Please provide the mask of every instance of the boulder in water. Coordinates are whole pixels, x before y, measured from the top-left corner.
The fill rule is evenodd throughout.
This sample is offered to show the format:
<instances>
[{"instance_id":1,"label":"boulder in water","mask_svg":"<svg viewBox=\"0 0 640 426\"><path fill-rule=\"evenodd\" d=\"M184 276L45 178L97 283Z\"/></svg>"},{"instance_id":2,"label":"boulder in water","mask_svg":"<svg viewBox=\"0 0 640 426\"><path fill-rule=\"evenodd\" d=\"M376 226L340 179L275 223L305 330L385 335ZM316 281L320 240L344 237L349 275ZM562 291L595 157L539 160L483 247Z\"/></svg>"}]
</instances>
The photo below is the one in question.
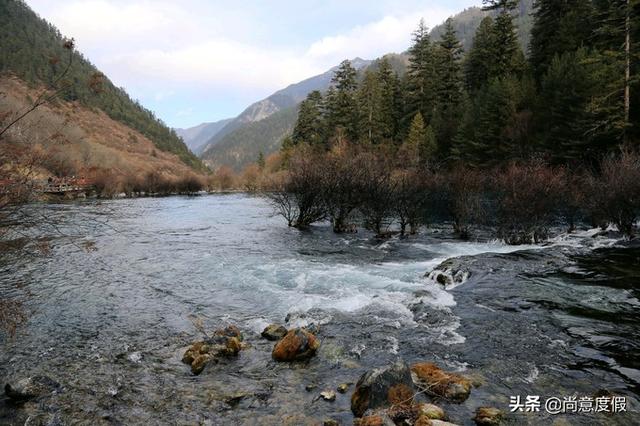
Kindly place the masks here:
<instances>
[{"instance_id":1,"label":"boulder in water","mask_svg":"<svg viewBox=\"0 0 640 426\"><path fill-rule=\"evenodd\" d=\"M336 393L335 392L330 390L327 390L320 393L321 398L325 400L326 401L332 402L335 401L336 397Z\"/></svg>"},{"instance_id":2,"label":"boulder in water","mask_svg":"<svg viewBox=\"0 0 640 426\"><path fill-rule=\"evenodd\" d=\"M374 410L388 407L393 405L400 407L412 405L414 396L417 392L412 380L410 368L402 361L397 362L387 367L372 370L364 374L358 381L354 392L351 399L351 410L356 417L361 417L369 410Z\"/></svg>"},{"instance_id":3,"label":"boulder in water","mask_svg":"<svg viewBox=\"0 0 640 426\"><path fill-rule=\"evenodd\" d=\"M498 408L488 407L479 407L476 411L474 421L477 425L486 426L497 426L501 424L503 420L504 416L504 412Z\"/></svg>"},{"instance_id":4,"label":"boulder in water","mask_svg":"<svg viewBox=\"0 0 640 426\"><path fill-rule=\"evenodd\" d=\"M284 326L277 324L271 324L262 331L261 336L268 340L272 341L276 341L281 339L287 334L288 330Z\"/></svg>"},{"instance_id":5,"label":"boulder in water","mask_svg":"<svg viewBox=\"0 0 640 426\"><path fill-rule=\"evenodd\" d=\"M214 338L217 337L229 338L236 337L239 341L243 341L243 335L238 327L234 325L230 325L226 327L218 329L214 332Z\"/></svg>"},{"instance_id":6,"label":"boulder in water","mask_svg":"<svg viewBox=\"0 0 640 426\"><path fill-rule=\"evenodd\" d=\"M61 385L57 382L50 378L45 376L34 376L30 377L24 378L12 384L8 382L5 386L5 392L6 396L15 401L23 401L44 396L50 394L57 392L61 390Z\"/></svg>"},{"instance_id":7,"label":"boulder in water","mask_svg":"<svg viewBox=\"0 0 640 426\"><path fill-rule=\"evenodd\" d=\"M443 409L437 405L426 403L422 403L417 408L417 414L418 418L424 417L424 418L432 420L446 420L446 415Z\"/></svg>"},{"instance_id":8,"label":"boulder in water","mask_svg":"<svg viewBox=\"0 0 640 426\"><path fill-rule=\"evenodd\" d=\"M418 363L411 367L412 376L414 381L417 386L429 394L447 399L448 400L459 403L464 402L469 396L472 385L470 380L458 374L445 372L432 363Z\"/></svg>"},{"instance_id":9,"label":"boulder in water","mask_svg":"<svg viewBox=\"0 0 640 426\"><path fill-rule=\"evenodd\" d=\"M395 426L394 422L391 419L386 413L382 412L380 413L374 414L362 417L354 420L354 426Z\"/></svg>"},{"instance_id":10,"label":"boulder in water","mask_svg":"<svg viewBox=\"0 0 640 426\"><path fill-rule=\"evenodd\" d=\"M320 347L320 343L316 337L305 329L298 328L289 331L274 347L272 354L273 360L281 362L300 361L308 359L315 355L316 351Z\"/></svg>"},{"instance_id":11,"label":"boulder in water","mask_svg":"<svg viewBox=\"0 0 640 426\"><path fill-rule=\"evenodd\" d=\"M414 426L456 426L458 425L452 423L441 420L433 419L429 419L425 417L420 417L414 424Z\"/></svg>"}]
</instances>

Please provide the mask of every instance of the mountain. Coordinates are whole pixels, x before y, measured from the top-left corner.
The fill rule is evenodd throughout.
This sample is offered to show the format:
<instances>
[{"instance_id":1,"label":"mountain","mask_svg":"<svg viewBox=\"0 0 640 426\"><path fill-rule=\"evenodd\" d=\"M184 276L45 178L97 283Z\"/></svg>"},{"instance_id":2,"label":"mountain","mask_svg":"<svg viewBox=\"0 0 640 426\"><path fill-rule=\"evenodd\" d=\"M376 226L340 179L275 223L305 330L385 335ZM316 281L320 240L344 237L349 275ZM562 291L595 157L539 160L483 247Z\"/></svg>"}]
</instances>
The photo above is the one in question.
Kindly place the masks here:
<instances>
[{"instance_id":1,"label":"mountain","mask_svg":"<svg viewBox=\"0 0 640 426\"><path fill-rule=\"evenodd\" d=\"M318 90L323 91L328 90L337 66L321 74L291 85L276 92L267 98L253 104L247 108L207 142L201 152L200 157L209 167L216 168L222 165L229 165L238 170L255 160L260 152L267 155L278 150L282 139L293 127L297 118L297 106L311 91ZM355 69L362 70L370 65L372 61L356 58L351 61ZM244 157L240 154L244 152L248 154ZM235 147L238 143L243 146Z\"/></svg>"},{"instance_id":2,"label":"mountain","mask_svg":"<svg viewBox=\"0 0 640 426\"><path fill-rule=\"evenodd\" d=\"M178 128L174 129L177 134L194 154L198 155L205 144L233 119L226 119L209 123L203 123L194 127L184 129Z\"/></svg>"},{"instance_id":3,"label":"mountain","mask_svg":"<svg viewBox=\"0 0 640 426\"><path fill-rule=\"evenodd\" d=\"M297 105L313 90L325 91L329 86L336 67L322 74L292 85L275 93L269 97L250 106L241 114L210 139L200 153L200 157L209 167L216 168L226 164L238 171L255 160L260 152L267 155L278 150L285 135L293 129L297 116ZM482 19L497 12L484 12L478 7L471 7L452 17L457 34L466 50L470 48L476 31ZM519 8L516 13L516 22L522 47L526 50L529 42L532 23L533 0L521 0ZM401 54L390 53L385 56L399 75L403 75L406 71L408 63L408 56L406 52ZM377 62L357 58L352 61L352 65L359 70L361 75L364 70L370 67L375 69ZM444 31L444 24L433 28L431 35L434 40L438 40Z\"/></svg>"},{"instance_id":4,"label":"mountain","mask_svg":"<svg viewBox=\"0 0 640 426\"><path fill-rule=\"evenodd\" d=\"M147 152L163 152L192 169L201 171L205 169L202 163L187 147L173 130L168 127L151 112L143 107L138 101L131 99L124 89L117 87L79 52L72 51L70 68L64 72L69 63L70 51L64 47L65 39L55 27L39 17L23 1L13 0L0 0L0 77L6 84L13 85L5 80L12 78L18 78L31 88L43 90L52 86L60 76L65 77L57 83L66 87L59 96L61 108L72 103L83 109L106 115L112 122L130 129L124 134L130 133L138 139L143 138L151 142L154 149ZM132 140L126 139L109 143L120 143L122 155L126 155L127 147ZM42 91L23 93L28 96L39 95Z\"/></svg>"},{"instance_id":5,"label":"mountain","mask_svg":"<svg viewBox=\"0 0 640 426\"><path fill-rule=\"evenodd\" d=\"M471 7L453 16L453 22L458 38L462 43L466 51L472 46L474 35L482 20L487 16L496 16L498 11L484 12L480 7ZM523 50L527 52L530 39L530 34L533 23L533 4L534 0L520 0L520 4L515 14L519 37ZM444 23L433 28L431 32L432 39L439 40L444 31Z\"/></svg>"},{"instance_id":6,"label":"mountain","mask_svg":"<svg viewBox=\"0 0 640 426\"><path fill-rule=\"evenodd\" d=\"M284 136L292 132L298 113L297 105L278 111L266 118L258 121L247 123L227 135L209 150L205 161L208 166L214 170L224 165L232 167L236 171L240 171L246 165L256 161L261 153L267 155L279 150Z\"/></svg>"}]
</instances>

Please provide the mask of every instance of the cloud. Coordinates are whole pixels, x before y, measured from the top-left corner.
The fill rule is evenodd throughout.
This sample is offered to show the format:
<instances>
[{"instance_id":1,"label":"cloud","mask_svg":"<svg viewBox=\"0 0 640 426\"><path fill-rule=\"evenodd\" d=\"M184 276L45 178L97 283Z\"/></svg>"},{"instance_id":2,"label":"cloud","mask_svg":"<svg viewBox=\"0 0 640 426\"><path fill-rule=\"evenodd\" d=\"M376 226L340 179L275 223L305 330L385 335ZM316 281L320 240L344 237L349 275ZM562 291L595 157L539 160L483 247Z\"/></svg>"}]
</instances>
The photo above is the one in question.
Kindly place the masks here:
<instances>
[{"instance_id":1,"label":"cloud","mask_svg":"<svg viewBox=\"0 0 640 426\"><path fill-rule=\"evenodd\" d=\"M398 53L405 50L409 47L412 32L422 17L428 26L434 26L442 22L452 14L452 10L441 8L429 8L431 9L400 16L387 16L377 21L362 26L358 26L343 34L325 37L311 45L306 55L316 61L336 63L341 59L352 58L358 56L369 59L375 58L387 53L394 52Z\"/></svg>"}]
</instances>

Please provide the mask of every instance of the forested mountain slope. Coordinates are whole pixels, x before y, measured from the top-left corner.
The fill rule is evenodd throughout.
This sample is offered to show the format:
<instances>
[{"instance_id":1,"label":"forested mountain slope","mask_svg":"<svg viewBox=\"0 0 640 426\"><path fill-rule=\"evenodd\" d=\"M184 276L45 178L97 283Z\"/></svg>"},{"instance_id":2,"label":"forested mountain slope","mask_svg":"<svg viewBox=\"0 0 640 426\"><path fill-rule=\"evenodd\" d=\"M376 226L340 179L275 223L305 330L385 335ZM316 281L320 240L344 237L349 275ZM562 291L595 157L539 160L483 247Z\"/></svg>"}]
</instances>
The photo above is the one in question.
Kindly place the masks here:
<instances>
[{"instance_id":1,"label":"forested mountain slope","mask_svg":"<svg viewBox=\"0 0 640 426\"><path fill-rule=\"evenodd\" d=\"M69 51L63 47L64 38L55 27L37 16L22 0L0 0L0 72L5 77L11 74L16 76L33 86L49 85L63 73L68 63ZM102 111L112 119L129 127L151 141L158 150L174 154L183 162L194 169L202 169L203 165L189 150L174 131L168 127L150 111L128 96L124 89L115 87L100 71L78 52L73 52L71 65L62 82L67 88L60 94L63 101L76 101L85 107Z\"/></svg>"}]
</instances>

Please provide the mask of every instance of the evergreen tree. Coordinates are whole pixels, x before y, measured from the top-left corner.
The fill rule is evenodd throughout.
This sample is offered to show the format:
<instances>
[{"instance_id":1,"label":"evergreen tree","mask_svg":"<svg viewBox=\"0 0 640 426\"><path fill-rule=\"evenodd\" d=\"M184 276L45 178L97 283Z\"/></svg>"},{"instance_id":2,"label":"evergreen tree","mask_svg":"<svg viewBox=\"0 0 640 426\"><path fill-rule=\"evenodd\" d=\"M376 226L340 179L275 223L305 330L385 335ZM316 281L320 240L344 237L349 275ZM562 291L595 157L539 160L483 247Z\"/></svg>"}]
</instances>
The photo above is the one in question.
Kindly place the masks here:
<instances>
[{"instance_id":1,"label":"evergreen tree","mask_svg":"<svg viewBox=\"0 0 640 426\"><path fill-rule=\"evenodd\" d=\"M606 145L602 143L595 144L598 134L592 130L598 126L598 120L591 108L591 100L594 94L598 89L598 83L595 77L599 74L596 69L599 65L592 60L587 50L583 48L575 52L567 52L560 56L555 56L542 80L540 96L541 105L537 109L536 119L538 132L541 136L544 150L549 154L551 160L555 163L563 164L573 162L580 162L598 157L611 146L610 142Z\"/></svg>"},{"instance_id":2,"label":"evergreen tree","mask_svg":"<svg viewBox=\"0 0 640 426\"><path fill-rule=\"evenodd\" d=\"M327 95L327 116L329 135L332 136L339 131L347 137L352 142L357 141L358 137L358 122L359 116L356 95L357 90L356 71L348 60L344 60L339 66L332 80L332 88Z\"/></svg>"},{"instance_id":3,"label":"evergreen tree","mask_svg":"<svg viewBox=\"0 0 640 426\"><path fill-rule=\"evenodd\" d=\"M262 151L260 151L256 162L261 171L262 170L264 169L266 164L264 155Z\"/></svg>"},{"instance_id":4,"label":"evergreen tree","mask_svg":"<svg viewBox=\"0 0 640 426\"><path fill-rule=\"evenodd\" d=\"M485 10L494 10L499 8L500 12L496 18L492 28L492 46L489 57L491 59L490 78L498 78L508 76L513 74L520 75L524 69L525 58L519 43L513 16L512 12L517 6L518 2L515 0L483 0L486 5Z\"/></svg>"},{"instance_id":5,"label":"evergreen tree","mask_svg":"<svg viewBox=\"0 0 640 426\"><path fill-rule=\"evenodd\" d=\"M517 145L515 126L520 101L519 90L519 81L512 76L493 80L478 92L466 113L459 134L456 139L454 150L455 157L470 165L477 167L491 167L505 162L515 158L520 149Z\"/></svg>"},{"instance_id":6,"label":"evergreen tree","mask_svg":"<svg viewBox=\"0 0 640 426\"><path fill-rule=\"evenodd\" d=\"M482 20L474 37L473 44L465 60L465 77L467 89L472 93L477 91L488 82L493 68L493 48L495 44L493 40L493 18L487 17Z\"/></svg>"},{"instance_id":7,"label":"evergreen tree","mask_svg":"<svg viewBox=\"0 0 640 426\"><path fill-rule=\"evenodd\" d=\"M378 65L377 76L380 85L381 135L384 140L390 141L397 137L399 122L401 118L400 83L397 74L392 68L389 60L385 57L380 60Z\"/></svg>"},{"instance_id":8,"label":"evergreen tree","mask_svg":"<svg viewBox=\"0 0 640 426\"><path fill-rule=\"evenodd\" d=\"M554 58L568 52L574 52L581 47L586 47L590 45L593 28L593 9L590 0L537 0L534 4L535 9L534 16L534 24L531 32L530 53L530 61L537 81L540 82Z\"/></svg>"},{"instance_id":9,"label":"evergreen tree","mask_svg":"<svg viewBox=\"0 0 640 426\"><path fill-rule=\"evenodd\" d=\"M448 19L445 25L445 30L436 52L436 68L437 84L436 111L432 126L435 130L437 142L442 157L448 156L452 141L457 132L459 117L461 113L460 109L463 93L462 69L461 64L462 46L456 36L452 21Z\"/></svg>"},{"instance_id":10,"label":"evergreen tree","mask_svg":"<svg viewBox=\"0 0 640 426\"><path fill-rule=\"evenodd\" d=\"M628 0L594 0L596 15L596 46L602 54L601 59L612 73L612 78L605 87L605 96L600 97L597 102L599 109L608 116L607 124L614 132L618 138L628 140L628 136L638 131L631 119L632 102L633 92L638 90L638 66L639 58L637 46L640 35L640 2Z\"/></svg>"},{"instance_id":11,"label":"evergreen tree","mask_svg":"<svg viewBox=\"0 0 640 426\"><path fill-rule=\"evenodd\" d=\"M360 114L360 123L359 128L361 132L360 140L372 145L380 143L384 136L383 121L386 118L382 109L382 97L380 81L377 73L370 70L366 71L358 92L358 107Z\"/></svg>"},{"instance_id":12,"label":"evergreen tree","mask_svg":"<svg viewBox=\"0 0 640 426\"><path fill-rule=\"evenodd\" d=\"M434 134L430 126L426 126L422 115L418 112L414 117L411 123L405 144L405 150L410 165L426 164L433 159L437 151L437 147Z\"/></svg>"},{"instance_id":13,"label":"evergreen tree","mask_svg":"<svg viewBox=\"0 0 640 426\"><path fill-rule=\"evenodd\" d=\"M409 63L407 75L406 90L407 90L405 102L406 106L404 117L405 124L411 121L415 116L419 112L426 122L430 122L433 115L435 96L435 68L434 53L428 29L425 25L423 20L421 20L417 29L413 34L413 43L409 50Z\"/></svg>"},{"instance_id":14,"label":"evergreen tree","mask_svg":"<svg viewBox=\"0 0 640 426\"><path fill-rule=\"evenodd\" d=\"M305 100L301 102L299 109L298 118L291 137L293 144L297 145L301 143L307 143L312 146L318 146L324 144L326 138L325 136L323 114L323 99L320 91L312 91Z\"/></svg>"}]
</instances>

